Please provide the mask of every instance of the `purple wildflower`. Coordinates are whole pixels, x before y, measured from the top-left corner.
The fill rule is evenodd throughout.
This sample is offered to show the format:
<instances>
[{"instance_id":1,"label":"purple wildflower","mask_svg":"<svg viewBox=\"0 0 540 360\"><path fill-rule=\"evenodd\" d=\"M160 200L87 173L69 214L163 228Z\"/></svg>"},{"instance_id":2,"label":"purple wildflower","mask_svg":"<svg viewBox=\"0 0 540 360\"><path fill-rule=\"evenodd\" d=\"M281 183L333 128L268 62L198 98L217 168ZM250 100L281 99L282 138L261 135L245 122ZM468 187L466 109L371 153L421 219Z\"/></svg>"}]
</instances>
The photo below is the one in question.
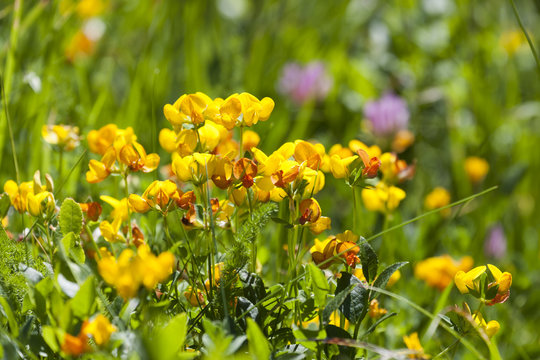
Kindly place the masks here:
<instances>
[{"instance_id":1,"label":"purple wildflower","mask_svg":"<svg viewBox=\"0 0 540 360\"><path fill-rule=\"evenodd\" d=\"M364 109L364 115L369 121L374 135L380 137L388 137L392 136L400 130L406 129L409 121L409 113L406 102L402 98L391 93L387 93L378 100L367 102Z\"/></svg>"},{"instance_id":2,"label":"purple wildflower","mask_svg":"<svg viewBox=\"0 0 540 360\"><path fill-rule=\"evenodd\" d=\"M325 65L319 61L313 61L304 66L302 66L297 63L288 63L283 68L281 77L279 81L278 88L281 93L290 97L295 103L300 104L312 99L319 100L324 100L331 88L333 83L332 77L327 74Z\"/></svg>"},{"instance_id":3,"label":"purple wildflower","mask_svg":"<svg viewBox=\"0 0 540 360\"><path fill-rule=\"evenodd\" d=\"M484 251L486 256L498 259L502 258L506 254L507 246L507 242L504 230L501 224L495 224L489 231L486 237L484 245Z\"/></svg>"}]
</instances>

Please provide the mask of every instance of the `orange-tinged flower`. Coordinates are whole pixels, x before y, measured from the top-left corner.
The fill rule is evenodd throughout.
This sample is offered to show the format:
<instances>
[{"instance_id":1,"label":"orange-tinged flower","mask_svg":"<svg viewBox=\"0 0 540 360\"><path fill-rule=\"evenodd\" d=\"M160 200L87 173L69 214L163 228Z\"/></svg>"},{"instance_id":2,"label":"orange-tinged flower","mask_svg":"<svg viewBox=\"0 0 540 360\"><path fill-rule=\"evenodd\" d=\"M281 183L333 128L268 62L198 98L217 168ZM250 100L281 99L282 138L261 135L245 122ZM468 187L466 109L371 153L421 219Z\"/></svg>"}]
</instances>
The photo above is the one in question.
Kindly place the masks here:
<instances>
[{"instance_id":1,"label":"orange-tinged flower","mask_svg":"<svg viewBox=\"0 0 540 360\"><path fill-rule=\"evenodd\" d=\"M12 205L18 212L22 213L27 210L27 200L28 194L33 193L33 182L22 182L19 186L14 180L8 180L4 185L4 191L9 197Z\"/></svg>"},{"instance_id":2,"label":"orange-tinged flower","mask_svg":"<svg viewBox=\"0 0 540 360\"><path fill-rule=\"evenodd\" d=\"M216 186L222 189L226 189L232 184L233 180L232 176L233 174L233 167L234 165L232 160L227 156L222 156L216 157L214 171L212 176L212 180Z\"/></svg>"},{"instance_id":3,"label":"orange-tinged flower","mask_svg":"<svg viewBox=\"0 0 540 360\"><path fill-rule=\"evenodd\" d=\"M335 248L337 244L335 237L329 237L323 241L319 241L318 239L315 239L315 244L311 247L310 252L312 256L314 263L318 265L332 258L335 254ZM336 260L332 260L327 262L323 265L320 266L321 269L325 269L329 267Z\"/></svg>"},{"instance_id":4,"label":"orange-tinged flower","mask_svg":"<svg viewBox=\"0 0 540 360\"><path fill-rule=\"evenodd\" d=\"M118 155L117 159L122 163L128 166L130 170L135 172L140 171L147 173L153 171L158 167L160 159L159 155L155 153L147 154L143 146L138 143L134 141L131 145L127 144L123 146Z\"/></svg>"},{"instance_id":5,"label":"orange-tinged flower","mask_svg":"<svg viewBox=\"0 0 540 360\"><path fill-rule=\"evenodd\" d=\"M403 160L398 159L397 155L390 153L383 153L379 158L381 162L380 169L383 175L383 179L386 183L393 184L400 183L413 177L415 172L415 165L409 165Z\"/></svg>"},{"instance_id":6,"label":"orange-tinged flower","mask_svg":"<svg viewBox=\"0 0 540 360\"><path fill-rule=\"evenodd\" d=\"M163 212L166 212L170 202L178 197L178 190L176 184L170 180L162 181L156 180L151 183L141 197L135 194L131 194L129 197L129 204L134 211L141 213L145 213L151 208L155 208Z\"/></svg>"},{"instance_id":7,"label":"orange-tinged flower","mask_svg":"<svg viewBox=\"0 0 540 360\"><path fill-rule=\"evenodd\" d=\"M447 255L428 258L416 264L414 271L416 278L423 280L430 286L436 288L441 291L445 289L452 281L456 274L460 271L467 271L471 269L473 264L473 259L468 256L461 258L458 262Z\"/></svg>"},{"instance_id":8,"label":"orange-tinged flower","mask_svg":"<svg viewBox=\"0 0 540 360\"><path fill-rule=\"evenodd\" d=\"M88 344L88 338L85 336L75 336L65 333L64 336L64 340L61 347L62 352L68 355L73 356L79 356L88 351L90 348Z\"/></svg>"},{"instance_id":9,"label":"orange-tinged flower","mask_svg":"<svg viewBox=\"0 0 540 360\"><path fill-rule=\"evenodd\" d=\"M411 131L405 129L401 129L403 130L398 131L395 136L392 142L392 150L398 153L402 153L403 152L413 144L415 140L415 136L414 135Z\"/></svg>"},{"instance_id":10,"label":"orange-tinged flower","mask_svg":"<svg viewBox=\"0 0 540 360\"><path fill-rule=\"evenodd\" d=\"M362 175L368 178L374 178L376 177L378 172L381 165L381 161L376 157L372 157L370 158L369 154L364 150L363 149L359 149L357 153L363 161L364 167L362 171Z\"/></svg>"},{"instance_id":11,"label":"orange-tinged flower","mask_svg":"<svg viewBox=\"0 0 540 360\"><path fill-rule=\"evenodd\" d=\"M334 144L330 149L328 153L329 156L337 155L340 159L342 159L353 156L354 152L350 149L346 147L344 147L340 144Z\"/></svg>"},{"instance_id":12,"label":"orange-tinged flower","mask_svg":"<svg viewBox=\"0 0 540 360\"><path fill-rule=\"evenodd\" d=\"M82 57L86 57L94 53L95 47L95 41L91 39L81 30L80 30L74 34L71 39L65 50L65 56L69 62L73 62L77 58Z\"/></svg>"},{"instance_id":13,"label":"orange-tinged flower","mask_svg":"<svg viewBox=\"0 0 540 360\"><path fill-rule=\"evenodd\" d=\"M115 139L122 131L114 124L109 124L104 126L98 130L93 130L88 133L87 138L88 143L91 152L96 153L103 156L110 146L112 146ZM125 131L131 135L135 140L136 138L131 128L127 128Z\"/></svg>"},{"instance_id":14,"label":"orange-tinged flower","mask_svg":"<svg viewBox=\"0 0 540 360\"><path fill-rule=\"evenodd\" d=\"M184 292L184 296L187 300L190 305L194 307L199 307L205 304L206 303L204 295L204 293L198 289L193 289L190 285Z\"/></svg>"},{"instance_id":15,"label":"orange-tinged flower","mask_svg":"<svg viewBox=\"0 0 540 360\"><path fill-rule=\"evenodd\" d=\"M470 181L475 184L481 182L485 177L489 170L489 163L484 159L476 156L472 156L465 159L464 167L467 175Z\"/></svg>"},{"instance_id":16,"label":"orange-tinged flower","mask_svg":"<svg viewBox=\"0 0 540 360\"><path fill-rule=\"evenodd\" d=\"M305 225L307 223L312 224L316 222L320 218L321 214L321 210L320 206L316 200L312 198L303 200L300 204L299 209L300 217L298 221L301 225Z\"/></svg>"},{"instance_id":17,"label":"orange-tinged flower","mask_svg":"<svg viewBox=\"0 0 540 360\"><path fill-rule=\"evenodd\" d=\"M294 157L296 161L300 164L304 164L308 167L314 170L318 170L321 164L321 160L322 160L321 156L314 145L308 142L304 141L299 141L295 144L294 151Z\"/></svg>"},{"instance_id":18,"label":"orange-tinged flower","mask_svg":"<svg viewBox=\"0 0 540 360\"><path fill-rule=\"evenodd\" d=\"M374 299L370 302L368 315L372 318L374 319L378 319L379 318L387 313L387 310L383 308L379 307L379 303L377 299Z\"/></svg>"},{"instance_id":19,"label":"orange-tinged flower","mask_svg":"<svg viewBox=\"0 0 540 360\"><path fill-rule=\"evenodd\" d=\"M335 236L330 236L322 242L315 238L315 245L310 250L313 260L316 264L320 264L330 259L334 258L335 259L326 263L320 268L324 269L328 267L340 257L346 261L349 266L354 267L360 261L357 255L359 251L359 248L355 242L358 240L358 236L348 230ZM339 257L335 256L340 253Z\"/></svg>"},{"instance_id":20,"label":"orange-tinged flower","mask_svg":"<svg viewBox=\"0 0 540 360\"><path fill-rule=\"evenodd\" d=\"M380 157L382 153L380 148L376 145L368 146L362 142L358 140L351 140L348 145L349 145L349 149L354 153L358 153L360 150L364 150L366 152L372 157L380 158Z\"/></svg>"},{"instance_id":21,"label":"orange-tinged flower","mask_svg":"<svg viewBox=\"0 0 540 360\"><path fill-rule=\"evenodd\" d=\"M79 203L79 207L80 206L82 211L86 214L87 218L88 219L92 221L97 221L100 215L101 215L102 209L101 205L97 202L89 202L87 203Z\"/></svg>"},{"instance_id":22,"label":"orange-tinged flower","mask_svg":"<svg viewBox=\"0 0 540 360\"><path fill-rule=\"evenodd\" d=\"M233 169L233 173L236 179L240 181L245 188L250 188L254 183L254 178L257 174L258 168L256 164L252 160L245 158L240 158L235 164Z\"/></svg>"},{"instance_id":23,"label":"orange-tinged flower","mask_svg":"<svg viewBox=\"0 0 540 360\"><path fill-rule=\"evenodd\" d=\"M331 228L331 221L330 217L320 216L316 221L310 224L309 225L309 229L313 234L318 235L324 231Z\"/></svg>"}]
</instances>

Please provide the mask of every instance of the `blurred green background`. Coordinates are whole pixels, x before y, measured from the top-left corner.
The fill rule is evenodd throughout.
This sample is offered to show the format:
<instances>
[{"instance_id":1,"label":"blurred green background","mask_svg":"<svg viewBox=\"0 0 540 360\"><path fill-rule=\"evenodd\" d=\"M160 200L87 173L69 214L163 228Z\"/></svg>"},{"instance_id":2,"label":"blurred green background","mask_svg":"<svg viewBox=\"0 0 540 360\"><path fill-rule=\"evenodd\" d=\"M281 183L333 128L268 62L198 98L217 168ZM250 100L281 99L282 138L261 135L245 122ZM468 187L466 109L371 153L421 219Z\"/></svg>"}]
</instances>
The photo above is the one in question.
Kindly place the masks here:
<instances>
[{"instance_id":1,"label":"blurred green background","mask_svg":"<svg viewBox=\"0 0 540 360\"><path fill-rule=\"evenodd\" d=\"M449 189L454 201L497 184L500 188L458 210L449 219L435 215L373 243L380 248L388 240L398 244L398 260L416 262L430 256L448 253L456 258L470 254L477 265L492 262L515 276L510 301L489 309L489 314L502 325L498 341L504 359L532 359L540 357L539 308L540 301L539 220L540 130L539 73L531 51L521 31L509 1L440 0L264 1L231 0L207 1L83 1L88 8L76 1L18 1L0 1L0 67L5 96L0 117L0 182L15 178L13 155L8 133L6 110L11 120L21 180L29 181L36 169L56 175L57 154L40 138L43 124L59 123L77 125L83 134L111 122L121 127L132 126L146 150L160 153L164 165L169 158L156 141L160 129L169 126L162 113L163 104L174 102L181 94L201 91L212 97L225 97L234 92L247 91L260 98L268 95L277 103L270 120L253 128L261 135L261 149L271 152L286 140L316 139L327 147L357 138L369 144L380 143L367 129L363 114L364 104L390 91L405 98L411 115L409 128L416 136L415 144L400 156L416 164L416 177L404 185L407 195L396 223L424 212L424 196L438 185ZM306 64L311 61L322 61L333 84L323 99L297 103L280 90L279 83L286 63ZM319 195L323 211L332 218L335 232L344 230L351 215L350 191L342 186ZM111 193L109 182L91 186L84 181L89 155L85 155L62 192L83 201L88 195ZM412 267L408 268L394 290L431 309L437 292L413 277ZM540 1L517 1L516 5L534 44L540 36ZM491 166L484 183L471 187L463 167L465 157L473 155L485 158ZM498 260L484 254L484 242L492 226L501 224L507 244L506 253ZM410 330L412 310L404 308L388 332L386 345L401 347L401 333ZM76 163L85 145L66 155L68 169ZM327 177L327 187L331 189L339 183ZM366 237L378 229L363 228ZM375 215L365 213L367 225ZM461 302L463 298L454 293L453 301Z\"/></svg>"}]
</instances>

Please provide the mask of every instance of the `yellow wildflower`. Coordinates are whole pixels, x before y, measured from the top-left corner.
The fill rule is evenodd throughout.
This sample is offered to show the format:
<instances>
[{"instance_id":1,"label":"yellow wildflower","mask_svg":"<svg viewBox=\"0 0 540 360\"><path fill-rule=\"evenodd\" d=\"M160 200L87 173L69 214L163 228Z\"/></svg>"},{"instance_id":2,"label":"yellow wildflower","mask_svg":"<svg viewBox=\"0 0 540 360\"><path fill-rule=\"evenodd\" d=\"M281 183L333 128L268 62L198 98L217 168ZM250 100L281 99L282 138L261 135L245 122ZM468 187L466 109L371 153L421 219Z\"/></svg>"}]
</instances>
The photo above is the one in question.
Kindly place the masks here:
<instances>
[{"instance_id":1,"label":"yellow wildflower","mask_svg":"<svg viewBox=\"0 0 540 360\"><path fill-rule=\"evenodd\" d=\"M94 340L97 345L100 346L108 343L110 338L111 334L118 329L113 325L110 322L106 317L99 313L92 321L84 323L81 329L81 332L91 336Z\"/></svg>"},{"instance_id":2,"label":"yellow wildflower","mask_svg":"<svg viewBox=\"0 0 540 360\"><path fill-rule=\"evenodd\" d=\"M408 336L403 336L403 340L408 349L414 351L414 354L410 354L408 358L415 359L429 359L430 357L431 356L425 354L423 348L420 343L417 332L415 332Z\"/></svg>"},{"instance_id":3,"label":"yellow wildflower","mask_svg":"<svg viewBox=\"0 0 540 360\"><path fill-rule=\"evenodd\" d=\"M65 151L72 151L80 144L79 128L74 126L64 125L43 125L42 130L42 136L47 143L57 146Z\"/></svg>"},{"instance_id":4,"label":"yellow wildflower","mask_svg":"<svg viewBox=\"0 0 540 360\"><path fill-rule=\"evenodd\" d=\"M151 183L145 191L142 196L131 194L128 200L130 207L135 211L139 213L145 213L151 208L156 208L161 211L166 212L169 204L171 200L179 199L178 189L175 183L170 180L162 181L156 180Z\"/></svg>"},{"instance_id":5,"label":"yellow wildflower","mask_svg":"<svg viewBox=\"0 0 540 360\"><path fill-rule=\"evenodd\" d=\"M476 297L484 296L485 300L489 300L486 304L491 305L504 302L508 299L512 282L512 275L507 272L501 272L496 266L489 264L486 266L479 266L467 272L462 271L458 271L455 276L455 282L456 286L462 294L470 293Z\"/></svg>"},{"instance_id":6,"label":"yellow wildflower","mask_svg":"<svg viewBox=\"0 0 540 360\"><path fill-rule=\"evenodd\" d=\"M460 271L467 271L471 269L473 264L473 259L468 256L462 258L459 262L454 260L448 255L439 256L428 258L416 264L414 271L415 277L425 281L429 286L434 287L442 291L451 283L455 275Z\"/></svg>"},{"instance_id":7,"label":"yellow wildflower","mask_svg":"<svg viewBox=\"0 0 540 360\"><path fill-rule=\"evenodd\" d=\"M251 151L252 147L257 147L260 142L260 137L256 132L249 130L247 130L243 132L242 143L243 143L243 147L242 151Z\"/></svg>"},{"instance_id":8,"label":"yellow wildflower","mask_svg":"<svg viewBox=\"0 0 540 360\"><path fill-rule=\"evenodd\" d=\"M374 319L378 319L379 318L387 313L387 310L379 307L379 303L377 299L374 299L370 302L368 315L372 318Z\"/></svg>"},{"instance_id":9,"label":"yellow wildflower","mask_svg":"<svg viewBox=\"0 0 540 360\"><path fill-rule=\"evenodd\" d=\"M481 182L485 177L489 170L489 163L484 159L476 156L472 156L465 159L464 167L467 175L470 181L474 184Z\"/></svg>"},{"instance_id":10,"label":"yellow wildflower","mask_svg":"<svg viewBox=\"0 0 540 360\"><path fill-rule=\"evenodd\" d=\"M406 192L397 187L391 185L389 186L382 182L380 182L373 188L366 188L362 190L361 194L364 204L369 211L377 211L385 213L394 211L398 207L400 202L406 197Z\"/></svg>"}]
</instances>

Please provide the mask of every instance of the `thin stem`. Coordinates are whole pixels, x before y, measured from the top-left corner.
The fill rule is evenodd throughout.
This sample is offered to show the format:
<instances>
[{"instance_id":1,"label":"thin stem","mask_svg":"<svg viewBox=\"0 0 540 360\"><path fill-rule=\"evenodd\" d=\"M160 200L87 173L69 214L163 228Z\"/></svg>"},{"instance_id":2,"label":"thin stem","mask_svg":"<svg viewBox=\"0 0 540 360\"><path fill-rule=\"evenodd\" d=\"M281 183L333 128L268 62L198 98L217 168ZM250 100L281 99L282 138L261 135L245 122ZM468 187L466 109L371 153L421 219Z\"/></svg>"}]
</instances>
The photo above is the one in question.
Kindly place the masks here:
<instances>
[{"instance_id":1,"label":"thin stem","mask_svg":"<svg viewBox=\"0 0 540 360\"><path fill-rule=\"evenodd\" d=\"M520 27L526 38L536 63L537 69L540 74L540 60L537 53L532 41L522 22L522 21L516 6L514 0L510 0L514 14L517 20Z\"/></svg>"},{"instance_id":2,"label":"thin stem","mask_svg":"<svg viewBox=\"0 0 540 360\"><path fill-rule=\"evenodd\" d=\"M356 199L357 199L356 195L356 191L355 186L351 186L352 191L353 203L353 232L358 235L357 221L358 217L358 212Z\"/></svg>"},{"instance_id":3,"label":"thin stem","mask_svg":"<svg viewBox=\"0 0 540 360\"><path fill-rule=\"evenodd\" d=\"M242 158L243 154L243 140L244 126L240 126L240 130L239 147L239 159Z\"/></svg>"},{"instance_id":4,"label":"thin stem","mask_svg":"<svg viewBox=\"0 0 540 360\"><path fill-rule=\"evenodd\" d=\"M130 242L132 238L131 214L131 211L129 205L129 201L127 206L128 218L128 232L127 237L128 235L127 244L129 245ZM128 178L128 174L127 169L123 174L124 183L125 187L125 193L126 201L128 201L129 197Z\"/></svg>"},{"instance_id":5,"label":"thin stem","mask_svg":"<svg viewBox=\"0 0 540 360\"><path fill-rule=\"evenodd\" d=\"M99 259L101 260L102 258L102 256L96 242L88 225L86 223L84 226L84 229L91 241Z\"/></svg>"}]
</instances>

